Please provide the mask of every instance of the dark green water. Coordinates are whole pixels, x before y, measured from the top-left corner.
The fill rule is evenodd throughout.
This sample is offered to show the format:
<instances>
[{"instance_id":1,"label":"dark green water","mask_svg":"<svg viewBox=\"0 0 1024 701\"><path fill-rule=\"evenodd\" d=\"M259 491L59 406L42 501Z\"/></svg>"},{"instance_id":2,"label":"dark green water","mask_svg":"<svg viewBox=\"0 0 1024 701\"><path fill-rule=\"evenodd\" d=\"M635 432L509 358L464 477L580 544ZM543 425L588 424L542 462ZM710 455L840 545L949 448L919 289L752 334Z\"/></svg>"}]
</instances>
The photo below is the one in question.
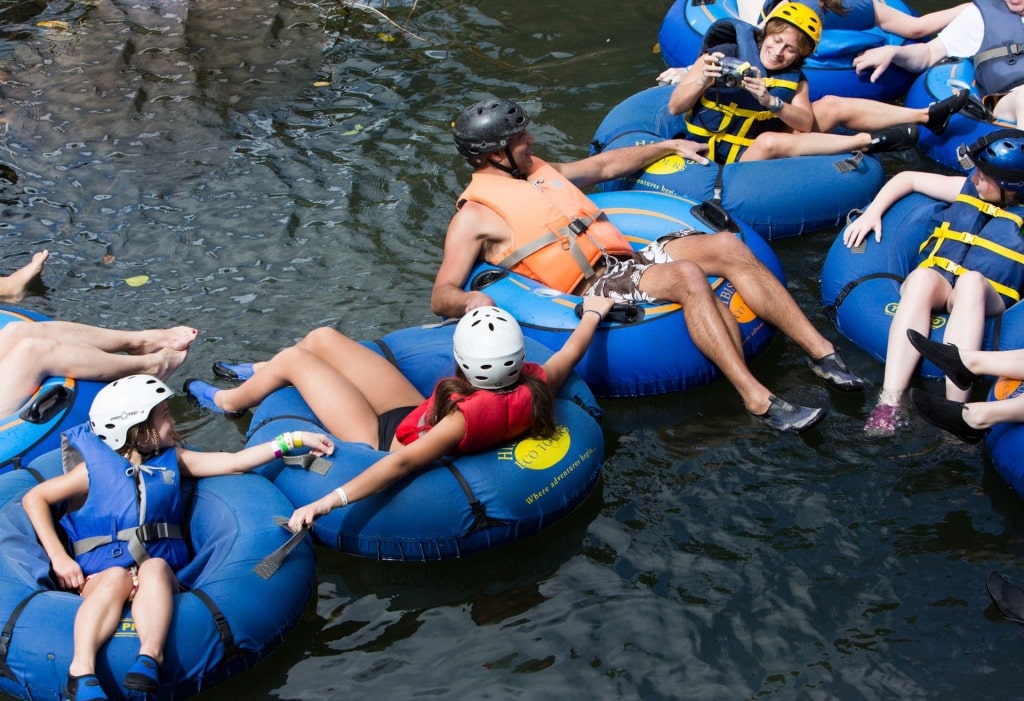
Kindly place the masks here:
<instances>
[{"instance_id":1,"label":"dark green water","mask_svg":"<svg viewBox=\"0 0 1024 701\"><path fill-rule=\"evenodd\" d=\"M536 151L550 160L580 158L600 119L620 100L653 82L662 65L651 49L669 1L570 0L560 3L443 0L380 6L407 34L367 10L291 2L207 0L201 3L63 2L0 2L4 134L0 158L19 178L0 192L0 258L11 269L44 245L53 253L41 285L22 305L56 317L121 327L193 324L203 332L179 378L209 375L212 360L262 358L322 323L362 339L433 319L427 301L452 204L469 175L451 145L447 125L461 107L492 92L520 98L535 119ZM390 698L999 699L1019 697L1021 628L1002 621L989 605L983 581L992 568L1024 582L1022 502L999 480L981 449L951 442L920 422L890 441L867 440L861 429L882 376L882 366L842 341L848 361L873 384L864 396L832 396L809 372L793 345L780 338L754 367L766 384L790 399L830 406L829 418L806 436L776 435L751 423L724 382L679 396L606 403L608 456L602 486L571 519L537 539L465 561L423 566L372 563L319 550L319 587L298 630L263 665L203 695L205 700ZM834 231L776 244L796 298L832 339L838 336L820 306L817 277ZM181 431L197 447L236 449L243 444L245 423L203 414L177 400ZM887 160L888 170L929 166L911 152ZM41 20L63 20L67 29L39 27ZM137 288L124 281L141 274L150 280Z\"/></svg>"}]
</instances>

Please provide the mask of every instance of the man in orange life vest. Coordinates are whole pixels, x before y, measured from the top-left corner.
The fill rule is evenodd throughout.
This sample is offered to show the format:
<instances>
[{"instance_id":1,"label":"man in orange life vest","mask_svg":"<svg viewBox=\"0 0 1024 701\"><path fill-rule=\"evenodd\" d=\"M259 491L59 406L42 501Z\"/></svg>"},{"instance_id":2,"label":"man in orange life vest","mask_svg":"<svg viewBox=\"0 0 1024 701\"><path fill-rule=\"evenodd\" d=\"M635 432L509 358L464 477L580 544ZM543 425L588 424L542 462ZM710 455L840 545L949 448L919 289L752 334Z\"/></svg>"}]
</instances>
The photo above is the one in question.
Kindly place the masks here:
<instances>
[{"instance_id":1,"label":"man in orange life vest","mask_svg":"<svg viewBox=\"0 0 1024 701\"><path fill-rule=\"evenodd\" d=\"M579 188L638 171L664 156L675 154L707 165L706 145L683 140L668 140L643 146L612 150L572 163L549 164L532 155L527 113L513 101L491 98L464 109L452 126L457 149L475 167L471 183L460 198L446 235L443 259L433 287L431 303L434 313L456 318L477 307L494 303L484 292L463 289L478 259L502 265L569 294L597 294L628 302L666 300L683 306L688 330L696 346L719 368L736 389L749 413L777 430L803 431L824 417L824 409L798 406L776 397L751 374L743 359L738 325L729 311L713 294L707 276L725 276L757 315L783 332L808 353L810 368L835 390L862 391L864 382L848 370L834 346L815 329L783 286L733 233L698 234L689 230L664 237L636 255L622 235ZM550 226L559 218L577 236L568 246ZM563 212L578 212L571 223Z\"/></svg>"}]
</instances>

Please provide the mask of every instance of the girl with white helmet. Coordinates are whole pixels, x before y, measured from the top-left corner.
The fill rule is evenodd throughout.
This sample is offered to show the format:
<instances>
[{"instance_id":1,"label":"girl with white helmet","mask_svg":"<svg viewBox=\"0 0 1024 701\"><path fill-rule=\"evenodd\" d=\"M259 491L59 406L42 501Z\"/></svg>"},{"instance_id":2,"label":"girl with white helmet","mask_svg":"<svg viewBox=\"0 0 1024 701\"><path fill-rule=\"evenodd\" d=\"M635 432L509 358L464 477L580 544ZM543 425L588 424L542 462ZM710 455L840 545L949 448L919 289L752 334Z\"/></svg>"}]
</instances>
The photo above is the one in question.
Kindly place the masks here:
<instances>
[{"instance_id":1,"label":"girl with white helmet","mask_svg":"<svg viewBox=\"0 0 1024 701\"><path fill-rule=\"evenodd\" d=\"M294 531L338 507L369 496L446 455L479 452L521 435L548 437L554 433L553 398L584 353L596 329L613 304L609 298L585 297L580 324L564 345L541 366L524 360L524 339L518 324L510 314L493 306L472 308L460 321L452 338L458 376L440 381L427 399L385 358L330 328L315 329L297 344L280 352L264 363L232 365L215 363L217 375L246 380L239 387L221 390L198 380L189 380L184 388L201 406L223 413L236 413L256 405L273 391L292 384L332 435L345 441L365 443L388 454L337 490L296 510L288 523Z\"/></svg>"},{"instance_id":2,"label":"girl with white helmet","mask_svg":"<svg viewBox=\"0 0 1024 701\"><path fill-rule=\"evenodd\" d=\"M73 658L69 666L65 699L84 701L108 698L95 673L96 651L115 633L125 601L132 601L132 613L140 643L140 653L122 683L126 689L149 693L159 690L159 666L163 659L163 647L173 612L172 597L178 586L175 572L188 563L188 548L181 531L182 513L181 477L202 477L244 472L296 448L307 447L314 455L330 455L334 444L326 435L307 432L289 432L266 444L250 447L235 453L194 451L181 447L167 403L173 392L162 380L150 375L131 375L108 384L96 395L89 413L89 422L63 433L65 473L35 486L21 501L49 558L59 587L81 594L83 601L75 617ZM53 522L51 507L66 501L77 506L60 519L71 551L67 550Z\"/></svg>"}]
</instances>

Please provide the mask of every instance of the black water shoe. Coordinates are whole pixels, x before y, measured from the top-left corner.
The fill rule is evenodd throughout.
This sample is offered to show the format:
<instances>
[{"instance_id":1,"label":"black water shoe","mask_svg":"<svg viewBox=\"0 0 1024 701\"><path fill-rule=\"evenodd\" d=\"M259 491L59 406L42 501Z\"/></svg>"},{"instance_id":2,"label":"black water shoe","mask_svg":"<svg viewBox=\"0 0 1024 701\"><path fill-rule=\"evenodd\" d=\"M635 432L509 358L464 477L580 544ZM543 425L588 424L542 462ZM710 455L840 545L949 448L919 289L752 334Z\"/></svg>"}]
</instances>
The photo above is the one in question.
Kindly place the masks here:
<instances>
[{"instance_id":1,"label":"black water shoe","mask_svg":"<svg viewBox=\"0 0 1024 701\"><path fill-rule=\"evenodd\" d=\"M243 363L233 364L222 361L215 361L212 366L213 372L216 376L225 379L235 381L245 381L252 377L255 371L252 363Z\"/></svg>"},{"instance_id":2,"label":"black water shoe","mask_svg":"<svg viewBox=\"0 0 1024 701\"><path fill-rule=\"evenodd\" d=\"M823 409L806 407L795 405L771 395L769 410L762 414L756 414L749 412L751 416L773 429L780 431L786 431L801 432L811 427L823 418L825 413Z\"/></svg>"},{"instance_id":3,"label":"black water shoe","mask_svg":"<svg viewBox=\"0 0 1024 701\"><path fill-rule=\"evenodd\" d=\"M911 401L924 420L937 427L951 433L964 442L974 444L982 440L987 431L971 427L964 421L962 414L964 406L963 402L954 402L915 388L910 391Z\"/></svg>"},{"instance_id":4,"label":"black water shoe","mask_svg":"<svg viewBox=\"0 0 1024 701\"><path fill-rule=\"evenodd\" d=\"M840 391L860 391L864 389L865 385L864 381L849 370L837 349L831 354L819 359L808 358L808 365L814 374L823 379L830 388Z\"/></svg>"},{"instance_id":5,"label":"black water shoe","mask_svg":"<svg viewBox=\"0 0 1024 701\"><path fill-rule=\"evenodd\" d=\"M918 352L937 367L961 390L968 390L980 377L969 370L963 363L956 345L939 343L928 338L913 329L908 329L907 334L909 341Z\"/></svg>"},{"instance_id":6,"label":"black water shoe","mask_svg":"<svg viewBox=\"0 0 1024 701\"><path fill-rule=\"evenodd\" d=\"M914 124L902 124L875 131L870 133L871 143L865 151L869 154L907 150L916 146L918 139L918 127Z\"/></svg>"},{"instance_id":7,"label":"black water shoe","mask_svg":"<svg viewBox=\"0 0 1024 701\"><path fill-rule=\"evenodd\" d=\"M925 125L933 134L939 135L945 130L952 115L962 110L967 104L970 93L968 89L962 89L950 97L944 99L931 104L928 109L928 120Z\"/></svg>"}]
</instances>

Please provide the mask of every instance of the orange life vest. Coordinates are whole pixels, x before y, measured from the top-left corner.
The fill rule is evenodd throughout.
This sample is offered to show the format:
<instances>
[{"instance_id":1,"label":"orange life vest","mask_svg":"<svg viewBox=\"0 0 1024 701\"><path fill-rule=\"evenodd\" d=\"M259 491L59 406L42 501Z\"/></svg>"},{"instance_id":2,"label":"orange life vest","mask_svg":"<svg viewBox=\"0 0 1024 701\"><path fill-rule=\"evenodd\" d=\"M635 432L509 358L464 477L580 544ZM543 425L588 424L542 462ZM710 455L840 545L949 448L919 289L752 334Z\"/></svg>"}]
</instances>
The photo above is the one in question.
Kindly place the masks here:
<instances>
[{"instance_id":1,"label":"orange life vest","mask_svg":"<svg viewBox=\"0 0 1024 701\"><path fill-rule=\"evenodd\" d=\"M623 235L582 191L547 163L534 157L535 167L526 180L485 173L474 173L470 184L458 200L459 209L469 200L485 205L501 216L513 232L513 242L507 249L488 255L488 262L511 270L565 293L571 292L584 280L594 276L594 265L605 253L615 256L632 256L633 250Z\"/></svg>"}]
</instances>

